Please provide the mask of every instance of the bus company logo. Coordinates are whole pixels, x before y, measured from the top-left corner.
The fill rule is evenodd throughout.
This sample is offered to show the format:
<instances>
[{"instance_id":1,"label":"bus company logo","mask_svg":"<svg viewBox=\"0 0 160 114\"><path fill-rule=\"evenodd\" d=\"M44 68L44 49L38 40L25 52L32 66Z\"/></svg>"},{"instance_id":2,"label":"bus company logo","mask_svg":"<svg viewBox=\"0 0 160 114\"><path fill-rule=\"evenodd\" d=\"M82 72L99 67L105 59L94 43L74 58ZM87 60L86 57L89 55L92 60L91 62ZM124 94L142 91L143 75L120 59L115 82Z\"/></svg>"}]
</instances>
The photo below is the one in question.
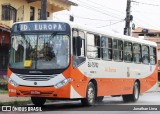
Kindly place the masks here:
<instances>
[{"instance_id":1,"label":"bus company logo","mask_svg":"<svg viewBox=\"0 0 160 114\"><path fill-rule=\"evenodd\" d=\"M37 82L34 82L34 85L37 85Z\"/></svg>"},{"instance_id":2,"label":"bus company logo","mask_svg":"<svg viewBox=\"0 0 160 114\"><path fill-rule=\"evenodd\" d=\"M2 106L2 111L11 111L11 106Z\"/></svg>"},{"instance_id":3,"label":"bus company logo","mask_svg":"<svg viewBox=\"0 0 160 114\"><path fill-rule=\"evenodd\" d=\"M11 112L9 111L16 112L23 112L26 111L24 112L28 111L27 112L31 111L34 112L38 111L42 111L41 107L22 107L8 106L2 106L2 111L7 112Z\"/></svg>"}]
</instances>

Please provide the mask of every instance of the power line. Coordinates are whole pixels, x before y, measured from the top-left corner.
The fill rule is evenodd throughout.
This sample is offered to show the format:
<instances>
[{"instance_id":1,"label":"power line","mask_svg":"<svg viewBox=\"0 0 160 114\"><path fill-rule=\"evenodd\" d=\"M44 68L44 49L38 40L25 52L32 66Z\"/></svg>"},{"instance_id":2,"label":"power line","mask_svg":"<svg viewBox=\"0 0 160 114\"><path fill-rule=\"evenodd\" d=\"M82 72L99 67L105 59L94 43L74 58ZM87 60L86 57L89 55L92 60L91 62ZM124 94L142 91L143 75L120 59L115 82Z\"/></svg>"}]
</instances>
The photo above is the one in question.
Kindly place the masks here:
<instances>
[{"instance_id":1,"label":"power line","mask_svg":"<svg viewBox=\"0 0 160 114\"><path fill-rule=\"evenodd\" d=\"M91 3L95 3L93 4L98 5L102 7L107 8L114 11L121 13L125 13L118 10L105 6L101 4L99 4L95 2L93 2L93 0L92 1L88 0L86 1L89 1Z\"/></svg>"},{"instance_id":2,"label":"power line","mask_svg":"<svg viewBox=\"0 0 160 114\"><path fill-rule=\"evenodd\" d=\"M117 22L106 25L97 27L95 28L101 28L113 25L117 24L124 21L124 18L123 20L117 21ZM105 21L116 21L114 20L102 20ZM59 21L61 19L55 16L55 19L56 17ZM62 14L65 15L70 15L68 14ZM102 21L101 19L100 21ZM76 15L76 17L77 17L77 16Z\"/></svg>"},{"instance_id":3,"label":"power line","mask_svg":"<svg viewBox=\"0 0 160 114\"><path fill-rule=\"evenodd\" d=\"M157 29L159 28L155 26L150 23L149 23L145 20L138 17L135 17L135 21L138 20L140 21L136 21L140 24L142 25L140 26L145 26L141 24L143 23L139 23L141 22L146 23L144 24L152 27Z\"/></svg>"},{"instance_id":4,"label":"power line","mask_svg":"<svg viewBox=\"0 0 160 114\"><path fill-rule=\"evenodd\" d=\"M97 28L101 28L113 25L123 22L125 20L120 20L120 21L107 25L97 27Z\"/></svg>"},{"instance_id":5,"label":"power line","mask_svg":"<svg viewBox=\"0 0 160 114\"><path fill-rule=\"evenodd\" d=\"M100 13L114 18L118 18L119 20L119 17L114 16L105 12L104 13L104 9L102 10L103 9L99 10L97 10L101 8L99 8L91 5L87 6L89 5L85 5L87 4L78 0L76 1L80 2L76 4L80 4L79 5L90 10L93 10Z\"/></svg>"},{"instance_id":6,"label":"power line","mask_svg":"<svg viewBox=\"0 0 160 114\"><path fill-rule=\"evenodd\" d=\"M116 20L106 20L95 18L91 18L78 16L73 15L73 17L84 19L94 21L118 21ZM66 14L68 13L64 14L61 15L68 15L69 16L71 14Z\"/></svg>"},{"instance_id":7,"label":"power line","mask_svg":"<svg viewBox=\"0 0 160 114\"><path fill-rule=\"evenodd\" d=\"M90 3L88 6L86 3L82 2L80 0L76 0L80 2L76 3L83 7L93 11L94 10L96 12L98 12L105 15L115 18L119 19L121 19L116 16L113 16L113 12L112 15L105 12L104 9L102 12L102 8L94 7L93 5L94 3L95 4L100 5L98 6L106 7L106 6L98 4L92 1L93 4L92 4L91 6ZM130 1L132 2L146 5L155 6L160 6L160 5L153 4L141 2L134 1ZM108 21L106 20L92 19L93 18L81 17L75 16L75 17L84 19L102 21ZM100 28L113 25L118 23L122 22L122 20L108 25L98 27L96 28ZM116 11L114 8L113 11ZM87 1L89 1L92 2L90 0ZM109 7L108 9L110 9ZM147 24L149 24L148 22ZM112 11L112 8L111 9Z\"/></svg>"},{"instance_id":8,"label":"power line","mask_svg":"<svg viewBox=\"0 0 160 114\"><path fill-rule=\"evenodd\" d=\"M103 11L103 12L96 9L100 9L99 7L96 7L89 4L89 6L85 5L88 3L80 2L82 1L76 0L80 3L77 3L81 6L90 10L92 9L97 12L101 13L114 18L118 18L119 20L119 17L116 17L112 15L106 13L106 11L104 14L104 8ZM124 21L124 19L122 19L119 21L108 25L102 26L97 27L97 28L101 28L113 25L117 24ZM80 4L82 3L83 5ZM112 10L114 10L113 8ZM95 3L95 2L94 1L94 3ZM101 10L102 10L102 9L101 9Z\"/></svg>"},{"instance_id":9,"label":"power line","mask_svg":"<svg viewBox=\"0 0 160 114\"><path fill-rule=\"evenodd\" d=\"M82 17L73 15L75 16L73 17L81 18L82 19L86 19L96 21L94 20L101 21L117 21L115 20L105 20L92 18Z\"/></svg>"},{"instance_id":10,"label":"power line","mask_svg":"<svg viewBox=\"0 0 160 114\"><path fill-rule=\"evenodd\" d=\"M147 12L138 10L134 10L133 12L137 13L148 14L146 15L150 14L155 15L159 15L158 11L157 13L155 12Z\"/></svg>"},{"instance_id":11,"label":"power line","mask_svg":"<svg viewBox=\"0 0 160 114\"><path fill-rule=\"evenodd\" d=\"M160 6L160 5L148 3L140 2L134 1L130 1L132 2L141 4L153 6Z\"/></svg>"}]
</instances>

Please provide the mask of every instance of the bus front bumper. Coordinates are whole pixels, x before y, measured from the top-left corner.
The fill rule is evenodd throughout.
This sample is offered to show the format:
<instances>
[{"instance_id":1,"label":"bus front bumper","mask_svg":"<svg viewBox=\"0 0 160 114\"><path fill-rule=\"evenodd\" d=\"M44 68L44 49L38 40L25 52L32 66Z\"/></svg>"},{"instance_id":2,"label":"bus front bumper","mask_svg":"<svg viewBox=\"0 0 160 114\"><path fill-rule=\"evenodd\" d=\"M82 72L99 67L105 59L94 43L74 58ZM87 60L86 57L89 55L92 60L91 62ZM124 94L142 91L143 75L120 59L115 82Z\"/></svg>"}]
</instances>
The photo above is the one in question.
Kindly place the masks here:
<instances>
[{"instance_id":1,"label":"bus front bumper","mask_svg":"<svg viewBox=\"0 0 160 114\"><path fill-rule=\"evenodd\" d=\"M70 98L70 83L67 84L60 88L55 88L54 86L42 87L35 87L21 86L15 87L9 83L8 84L8 92L10 97L38 97L53 98Z\"/></svg>"}]
</instances>

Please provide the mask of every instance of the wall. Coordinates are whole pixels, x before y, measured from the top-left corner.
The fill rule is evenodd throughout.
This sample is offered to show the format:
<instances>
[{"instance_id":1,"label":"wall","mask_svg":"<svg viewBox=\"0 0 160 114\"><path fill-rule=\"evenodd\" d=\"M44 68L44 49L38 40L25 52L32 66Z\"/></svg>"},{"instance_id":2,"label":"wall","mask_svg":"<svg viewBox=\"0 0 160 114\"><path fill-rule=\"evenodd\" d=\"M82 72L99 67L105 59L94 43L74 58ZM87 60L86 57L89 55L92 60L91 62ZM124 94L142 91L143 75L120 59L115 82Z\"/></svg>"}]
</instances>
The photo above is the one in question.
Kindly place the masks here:
<instances>
[{"instance_id":1,"label":"wall","mask_svg":"<svg viewBox=\"0 0 160 114\"><path fill-rule=\"evenodd\" d=\"M9 32L3 31L3 33L0 29L0 46L2 41L2 36L5 36L5 43L8 44L9 44L9 37L10 37L8 33Z\"/></svg>"},{"instance_id":2,"label":"wall","mask_svg":"<svg viewBox=\"0 0 160 114\"><path fill-rule=\"evenodd\" d=\"M12 26L13 22L11 21L1 20L2 18L2 4L9 4L13 7L17 9L17 19L19 19L21 21L30 21L30 8L31 6L35 7L35 20L38 20L38 9L41 9L41 1L40 1L29 3L28 4L26 0L0 0L0 23L4 24L10 27ZM50 19L54 18L53 17L52 13L56 11L59 11L64 9L64 7L62 7L55 5L52 3L49 4L48 2L47 6L47 10L50 14L49 20ZM63 2L62 6L64 4ZM65 6L68 7L70 6ZM24 14L23 12L24 10Z\"/></svg>"}]
</instances>

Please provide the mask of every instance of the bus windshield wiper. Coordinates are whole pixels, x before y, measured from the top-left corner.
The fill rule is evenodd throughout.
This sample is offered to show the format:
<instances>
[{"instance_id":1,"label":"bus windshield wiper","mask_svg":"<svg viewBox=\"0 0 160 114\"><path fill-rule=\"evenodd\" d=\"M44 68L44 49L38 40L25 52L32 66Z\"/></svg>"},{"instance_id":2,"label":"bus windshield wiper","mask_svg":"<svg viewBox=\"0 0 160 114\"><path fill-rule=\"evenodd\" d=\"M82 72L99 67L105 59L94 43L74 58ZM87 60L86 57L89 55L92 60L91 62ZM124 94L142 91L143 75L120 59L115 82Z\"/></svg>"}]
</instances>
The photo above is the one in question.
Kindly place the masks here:
<instances>
[{"instance_id":1,"label":"bus windshield wiper","mask_svg":"<svg viewBox=\"0 0 160 114\"><path fill-rule=\"evenodd\" d=\"M53 31L49 38L49 40L58 34L57 33L55 30L54 33Z\"/></svg>"}]
</instances>

